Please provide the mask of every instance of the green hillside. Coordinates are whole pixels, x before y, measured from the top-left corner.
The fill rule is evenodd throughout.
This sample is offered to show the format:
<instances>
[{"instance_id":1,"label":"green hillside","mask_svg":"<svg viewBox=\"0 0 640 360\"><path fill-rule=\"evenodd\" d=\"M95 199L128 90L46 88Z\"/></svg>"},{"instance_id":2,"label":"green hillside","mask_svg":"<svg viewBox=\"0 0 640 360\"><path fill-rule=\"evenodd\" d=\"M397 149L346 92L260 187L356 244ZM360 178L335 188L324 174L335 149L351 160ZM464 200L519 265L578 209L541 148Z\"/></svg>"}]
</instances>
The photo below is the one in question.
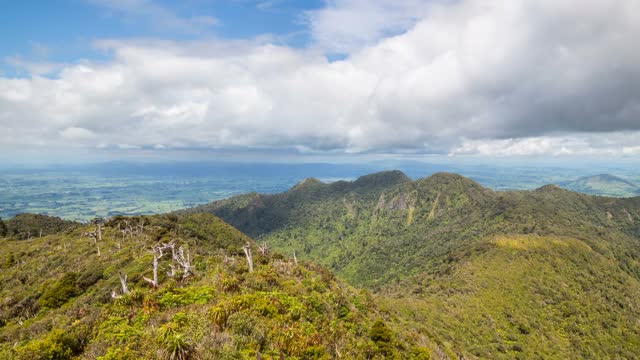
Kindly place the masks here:
<instances>
[{"instance_id":1,"label":"green hillside","mask_svg":"<svg viewBox=\"0 0 640 360\"><path fill-rule=\"evenodd\" d=\"M564 236L582 239L606 256L619 262L625 271L640 276L640 267L632 260L640 254L639 230L640 209L639 200L596 197L566 191L554 186L547 186L534 191L495 192L459 175L443 173L412 182L399 172L385 172L361 178L356 181L325 184L315 181L306 181L284 193L272 195L249 194L195 208L191 212L211 212L248 234L287 254L296 251L299 257L317 261L329 267L353 284L376 289L409 276L431 271L453 260L454 254L470 252L488 236L498 234L528 234ZM374 186L364 185L375 177Z\"/></svg>"},{"instance_id":2,"label":"green hillside","mask_svg":"<svg viewBox=\"0 0 640 360\"><path fill-rule=\"evenodd\" d=\"M569 238L521 235L517 236L500 236L490 239L484 248L435 274L407 279L387 290L391 297L384 302L406 321L407 325L425 332L441 344L448 354L460 354L467 358L502 359L605 359L609 358L632 359L640 357L640 281L620 270L618 264L595 251L583 241Z\"/></svg>"},{"instance_id":3,"label":"green hillside","mask_svg":"<svg viewBox=\"0 0 640 360\"><path fill-rule=\"evenodd\" d=\"M170 215L112 219L105 223L98 236L96 225L81 226L28 240L1 239L0 304L0 359L260 359L400 358L425 359L435 346L423 335L398 328L389 313L381 311L368 293L356 290L338 281L328 270L308 262L297 264L294 260L258 246L248 237L211 215L198 214L187 216ZM254 270L250 271L243 249L247 243L252 253ZM157 287L152 286L154 254L158 261ZM127 290L123 289L120 281L126 277Z\"/></svg>"},{"instance_id":4,"label":"green hillside","mask_svg":"<svg viewBox=\"0 0 640 360\"><path fill-rule=\"evenodd\" d=\"M437 346L431 355L436 358L497 359L640 358L640 302L640 198L618 199L579 194L551 185L532 191L495 192L459 175L442 173L412 182L397 172L374 174L377 186L359 186L362 180L329 184L308 180L285 193L273 195L251 194L214 203L191 210L212 212L284 253L296 252L299 257L323 263L352 284L376 290L378 299L404 327L426 334Z\"/></svg>"},{"instance_id":5,"label":"green hillside","mask_svg":"<svg viewBox=\"0 0 640 360\"><path fill-rule=\"evenodd\" d=\"M608 174L599 174L601 175L588 176L577 179L578 180L564 182L559 184L562 187L571 190L588 194L614 196L622 197L627 196L635 196L640 195L640 186L622 178Z\"/></svg>"},{"instance_id":6,"label":"green hillside","mask_svg":"<svg viewBox=\"0 0 640 360\"><path fill-rule=\"evenodd\" d=\"M528 359L640 359L640 198L611 198L574 193L551 184L533 191L494 192L460 175L441 173L414 182L398 171L371 174L352 182L323 183L316 179L302 181L287 192L273 195L246 194L175 214L113 218L102 224L67 224L58 219L36 216L5 220L5 228L44 229L42 236L22 236L24 230L0 240L0 283L0 359ZM253 257L251 272L244 250L247 243ZM154 254L159 257L161 247L156 281L153 275ZM127 291L120 284L126 274Z\"/></svg>"}]
</instances>

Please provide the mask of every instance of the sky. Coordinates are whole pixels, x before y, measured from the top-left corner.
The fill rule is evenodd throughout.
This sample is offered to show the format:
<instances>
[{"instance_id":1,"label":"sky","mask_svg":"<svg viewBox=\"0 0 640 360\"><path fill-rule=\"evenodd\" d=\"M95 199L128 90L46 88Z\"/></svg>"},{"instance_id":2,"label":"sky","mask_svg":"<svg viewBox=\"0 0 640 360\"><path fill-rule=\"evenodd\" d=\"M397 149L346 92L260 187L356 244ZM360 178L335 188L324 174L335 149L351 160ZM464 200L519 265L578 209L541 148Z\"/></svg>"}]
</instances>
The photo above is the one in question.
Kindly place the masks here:
<instances>
[{"instance_id":1,"label":"sky","mask_svg":"<svg viewBox=\"0 0 640 360\"><path fill-rule=\"evenodd\" d=\"M0 0L0 160L7 162L56 161L223 159L278 160L286 159L457 158L556 158L560 157L634 159L640 156L640 46L640 2L636 0L329 0L306 1L278 0L194 0L172 1L146 0L100 0L18 1Z\"/></svg>"}]
</instances>

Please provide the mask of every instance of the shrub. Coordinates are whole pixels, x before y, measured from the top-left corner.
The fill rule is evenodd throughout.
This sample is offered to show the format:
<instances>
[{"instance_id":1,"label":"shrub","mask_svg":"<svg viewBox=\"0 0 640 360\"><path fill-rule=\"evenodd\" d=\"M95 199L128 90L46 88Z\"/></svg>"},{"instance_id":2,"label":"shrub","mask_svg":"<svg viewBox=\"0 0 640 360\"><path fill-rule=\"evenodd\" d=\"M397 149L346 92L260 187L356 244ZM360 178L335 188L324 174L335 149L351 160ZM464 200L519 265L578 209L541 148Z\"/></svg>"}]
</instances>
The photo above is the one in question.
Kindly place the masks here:
<instances>
[{"instance_id":1,"label":"shrub","mask_svg":"<svg viewBox=\"0 0 640 360\"><path fill-rule=\"evenodd\" d=\"M68 332L61 329L55 329L49 333L47 337L41 340L33 342L18 350L18 358L27 359L56 360L60 360L71 359L72 357L81 353L86 342L86 337L82 336L76 332Z\"/></svg>"},{"instance_id":2,"label":"shrub","mask_svg":"<svg viewBox=\"0 0 640 360\"><path fill-rule=\"evenodd\" d=\"M84 271L78 278L76 282L77 287L82 290L85 290L96 283L100 280L104 278L103 272L104 268L98 265L95 265Z\"/></svg>"},{"instance_id":3,"label":"shrub","mask_svg":"<svg viewBox=\"0 0 640 360\"><path fill-rule=\"evenodd\" d=\"M377 349L379 353L386 356L391 355L392 351L392 333L390 329L386 326L384 322L377 320L373 325L370 331L370 337L372 341L376 344Z\"/></svg>"},{"instance_id":4,"label":"shrub","mask_svg":"<svg viewBox=\"0 0 640 360\"><path fill-rule=\"evenodd\" d=\"M164 348L164 350L169 360L186 360L192 358L194 354L194 348L185 336L178 332L176 323L167 323L160 328L160 340Z\"/></svg>"},{"instance_id":5,"label":"shrub","mask_svg":"<svg viewBox=\"0 0 640 360\"><path fill-rule=\"evenodd\" d=\"M78 294L78 290L76 286L76 282L80 276L76 273L67 273L50 288L46 290L40 300L41 305L47 308L57 308L61 306L70 299Z\"/></svg>"}]
</instances>

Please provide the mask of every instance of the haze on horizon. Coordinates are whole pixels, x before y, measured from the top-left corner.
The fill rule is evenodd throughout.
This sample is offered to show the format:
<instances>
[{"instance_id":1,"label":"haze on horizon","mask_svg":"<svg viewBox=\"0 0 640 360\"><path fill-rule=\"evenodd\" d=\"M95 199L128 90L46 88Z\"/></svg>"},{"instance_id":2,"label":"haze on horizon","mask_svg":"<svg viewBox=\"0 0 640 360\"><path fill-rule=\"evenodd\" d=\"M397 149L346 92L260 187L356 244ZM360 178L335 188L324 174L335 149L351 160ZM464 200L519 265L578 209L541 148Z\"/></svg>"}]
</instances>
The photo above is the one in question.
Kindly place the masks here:
<instances>
[{"instance_id":1,"label":"haze on horizon","mask_svg":"<svg viewBox=\"0 0 640 360\"><path fill-rule=\"evenodd\" d=\"M0 160L14 162L96 161L142 159L240 159L244 160L414 158L426 156L443 157L560 158L634 160L640 153L640 49L635 44L640 33L640 2L633 0L542 0L538 1L434 0L231 1L63 0L54 4L29 0L4 4L0 22Z\"/></svg>"}]
</instances>

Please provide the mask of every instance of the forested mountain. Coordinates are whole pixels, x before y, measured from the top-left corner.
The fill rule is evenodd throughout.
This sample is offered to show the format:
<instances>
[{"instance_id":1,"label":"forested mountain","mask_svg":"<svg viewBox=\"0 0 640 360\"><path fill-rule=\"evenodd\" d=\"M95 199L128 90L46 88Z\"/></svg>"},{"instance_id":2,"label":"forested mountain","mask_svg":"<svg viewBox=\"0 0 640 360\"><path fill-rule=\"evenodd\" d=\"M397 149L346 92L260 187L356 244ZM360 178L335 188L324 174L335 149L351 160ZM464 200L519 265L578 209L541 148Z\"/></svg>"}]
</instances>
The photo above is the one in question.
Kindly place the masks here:
<instances>
[{"instance_id":1,"label":"forested mountain","mask_svg":"<svg viewBox=\"0 0 640 360\"><path fill-rule=\"evenodd\" d=\"M304 180L287 192L273 195L250 194L219 201L189 210L189 212L211 212L253 237L287 253L296 250L300 257L313 259L327 265L352 283L375 289L411 275L433 270L459 256L487 243L487 237L500 234L531 234L541 236L562 236L580 239L601 254L619 262L628 274L640 275L640 268L632 259L640 255L640 198L622 199L590 196L567 191L551 185L532 191L515 191L495 192L459 175L440 173L413 182L400 172L394 171L365 176L353 182L340 182L325 184L313 179Z\"/></svg>"},{"instance_id":2,"label":"forested mountain","mask_svg":"<svg viewBox=\"0 0 640 360\"><path fill-rule=\"evenodd\" d=\"M322 183L312 179L305 180L287 192L274 195L250 194L212 203L192 210L214 213L248 234L280 251L325 264L350 283L378 291L388 306L411 326L426 332L451 353L471 358L570 358L574 357L631 358L640 356L640 327L636 320L640 314L638 299L640 292L640 198L605 198L576 193L551 185L532 191L495 192L459 175L441 173L414 182L398 172L386 172L363 177L353 182Z\"/></svg>"}]
</instances>

